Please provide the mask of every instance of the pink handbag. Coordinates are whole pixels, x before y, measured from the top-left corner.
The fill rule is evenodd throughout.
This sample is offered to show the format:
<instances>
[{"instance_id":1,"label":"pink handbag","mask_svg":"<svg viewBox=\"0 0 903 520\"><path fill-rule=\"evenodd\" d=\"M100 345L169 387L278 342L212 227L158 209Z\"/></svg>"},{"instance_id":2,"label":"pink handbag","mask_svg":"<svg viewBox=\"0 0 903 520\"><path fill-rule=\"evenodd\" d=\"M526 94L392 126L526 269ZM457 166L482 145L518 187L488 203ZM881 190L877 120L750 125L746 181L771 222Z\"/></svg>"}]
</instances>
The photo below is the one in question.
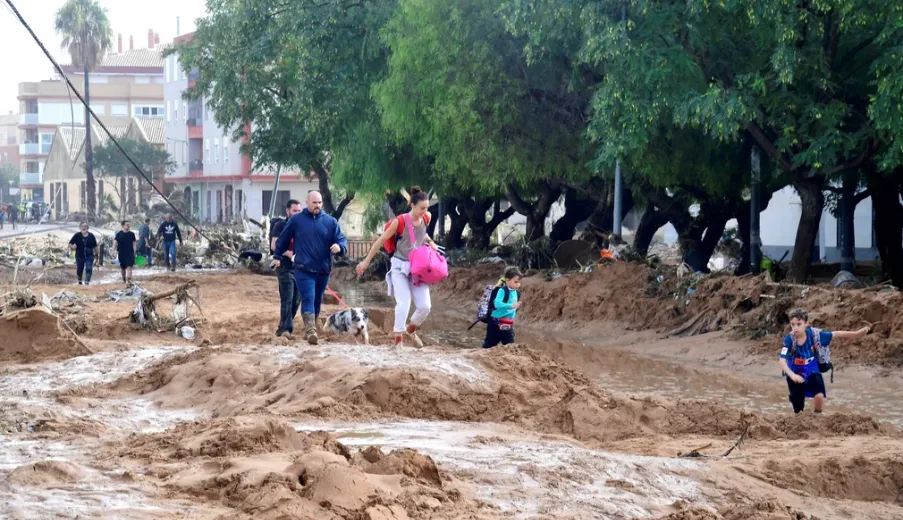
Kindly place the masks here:
<instances>
[{"instance_id":1,"label":"pink handbag","mask_svg":"<svg viewBox=\"0 0 903 520\"><path fill-rule=\"evenodd\" d=\"M416 287L422 284L433 285L448 277L448 267L446 259L426 243L419 247L415 247L409 256L411 278ZM416 245L416 240L410 215L410 214L404 219L412 245Z\"/></svg>"}]
</instances>

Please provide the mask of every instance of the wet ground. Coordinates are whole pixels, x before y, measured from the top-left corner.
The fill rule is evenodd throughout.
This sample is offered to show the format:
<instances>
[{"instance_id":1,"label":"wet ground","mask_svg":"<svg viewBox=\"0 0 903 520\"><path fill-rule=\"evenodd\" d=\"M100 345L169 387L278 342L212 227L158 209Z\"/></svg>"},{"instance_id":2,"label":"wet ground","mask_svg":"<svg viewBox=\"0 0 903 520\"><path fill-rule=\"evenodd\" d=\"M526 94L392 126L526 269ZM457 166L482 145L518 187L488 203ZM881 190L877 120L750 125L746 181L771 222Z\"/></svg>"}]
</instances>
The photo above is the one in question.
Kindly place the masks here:
<instances>
[{"instance_id":1,"label":"wet ground","mask_svg":"<svg viewBox=\"0 0 903 520\"><path fill-rule=\"evenodd\" d=\"M67 360L0 367L0 417L7 432L0 436L0 514L13 518L214 518L225 511L220 504L197 501L142 484L143 476L128 475L104 449L110 441L165 430L183 422L210 419L210 407L161 405L160 398L138 394L98 397L72 390L102 386L198 348L190 344L154 346L123 343L108 351ZM393 417L351 421L330 419L293 421L292 426L300 432L327 430L352 450L373 446L389 451L408 447L429 456L464 490L491 505L501 518L642 518L671 510L674 503L712 504L711 483L704 484L705 461L662 457L645 457L590 448L566 435L541 434L512 424L408 419ZM517 339L579 370L602 388L637 400L649 396L708 401L759 413L787 414L786 389L778 372L768 360L740 358L733 369L729 342L716 338L663 339L653 334L627 331L596 336L580 331L551 332L522 324ZM438 301L425 333L428 346L423 350L370 347L336 342L317 347L290 344L229 346L229 354L270 363L274 372L311 361L336 359L372 370L413 369L424 375L475 387L491 387L493 377L477 358L484 328L481 323L468 332L470 309L450 308L449 303ZM835 385L829 385L830 413L857 412L903 427L903 407L896 398L903 389L901 376L866 367L849 366L837 372ZM80 477L28 486L6 480L14 469L45 462L71 463L81 472ZM352 306L392 307L380 284L333 284L333 288ZM703 363L681 359L680 350L704 341L713 342L711 359ZM175 274L216 279L217 271L183 270ZM116 270L95 279L101 285L119 284ZM144 269L135 271L135 279L161 274L159 270Z\"/></svg>"}]
</instances>

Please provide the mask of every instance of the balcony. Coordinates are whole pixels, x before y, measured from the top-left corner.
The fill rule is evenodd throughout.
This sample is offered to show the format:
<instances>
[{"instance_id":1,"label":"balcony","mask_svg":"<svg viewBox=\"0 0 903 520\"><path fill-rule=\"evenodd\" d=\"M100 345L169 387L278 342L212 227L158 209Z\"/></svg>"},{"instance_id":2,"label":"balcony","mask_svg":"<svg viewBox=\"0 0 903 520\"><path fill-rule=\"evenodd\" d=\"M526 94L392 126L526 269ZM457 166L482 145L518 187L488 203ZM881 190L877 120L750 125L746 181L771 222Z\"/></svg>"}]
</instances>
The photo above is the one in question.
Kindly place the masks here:
<instances>
[{"instance_id":1,"label":"balcony","mask_svg":"<svg viewBox=\"0 0 903 520\"><path fill-rule=\"evenodd\" d=\"M20 125L37 125L39 122L39 113L24 113L20 115Z\"/></svg>"},{"instance_id":2,"label":"balcony","mask_svg":"<svg viewBox=\"0 0 903 520\"><path fill-rule=\"evenodd\" d=\"M19 155L35 155L40 154L40 144L33 142L28 142L19 144Z\"/></svg>"},{"instance_id":3,"label":"balcony","mask_svg":"<svg viewBox=\"0 0 903 520\"><path fill-rule=\"evenodd\" d=\"M19 182L20 186L24 187L29 186L41 186L43 182L42 174L38 172L29 173L25 172L19 173Z\"/></svg>"},{"instance_id":4,"label":"balcony","mask_svg":"<svg viewBox=\"0 0 903 520\"><path fill-rule=\"evenodd\" d=\"M199 160L189 162L189 177L203 177L203 172L204 166L203 162Z\"/></svg>"}]
</instances>

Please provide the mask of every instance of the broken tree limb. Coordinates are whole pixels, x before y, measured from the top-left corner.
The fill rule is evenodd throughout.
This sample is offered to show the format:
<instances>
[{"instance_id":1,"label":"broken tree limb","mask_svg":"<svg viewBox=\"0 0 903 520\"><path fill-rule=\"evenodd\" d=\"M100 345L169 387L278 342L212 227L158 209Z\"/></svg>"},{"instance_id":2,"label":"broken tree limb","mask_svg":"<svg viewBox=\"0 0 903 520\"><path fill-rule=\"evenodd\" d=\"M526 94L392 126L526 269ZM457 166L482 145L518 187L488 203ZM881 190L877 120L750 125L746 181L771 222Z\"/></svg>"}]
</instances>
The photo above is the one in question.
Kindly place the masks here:
<instances>
[{"instance_id":1,"label":"broken tree limb","mask_svg":"<svg viewBox=\"0 0 903 520\"><path fill-rule=\"evenodd\" d=\"M199 296L192 296L189 291L193 289L197 292L198 286L194 279L170 289L156 294L142 291L140 295L136 306L129 316L130 323L134 326L160 332L171 331L191 320L189 310L189 303L193 305L200 311ZM175 296L176 300L172 319L158 317L156 302Z\"/></svg>"},{"instance_id":2,"label":"broken tree limb","mask_svg":"<svg viewBox=\"0 0 903 520\"><path fill-rule=\"evenodd\" d=\"M726 458L736 449L740 449L742 444L744 440L747 435L750 428L750 423L746 423L745 427L743 431L735 442L722 456L722 458Z\"/></svg>"},{"instance_id":3,"label":"broken tree limb","mask_svg":"<svg viewBox=\"0 0 903 520\"><path fill-rule=\"evenodd\" d=\"M196 287L197 285L196 280L190 280L171 289L160 293L154 294L146 292L142 296L147 302L155 302L184 292L191 287Z\"/></svg>"},{"instance_id":4,"label":"broken tree limb","mask_svg":"<svg viewBox=\"0 0 903 520\"><path fill-rule=\"evenodd\" d=\"M705 457L705 454L701 453L701 450L707 449L712 447L712 443L705 444L706 445L693 449L686 453L682 452L678 452L678 458L690 458Z\"/></svg>"}]
</instances>

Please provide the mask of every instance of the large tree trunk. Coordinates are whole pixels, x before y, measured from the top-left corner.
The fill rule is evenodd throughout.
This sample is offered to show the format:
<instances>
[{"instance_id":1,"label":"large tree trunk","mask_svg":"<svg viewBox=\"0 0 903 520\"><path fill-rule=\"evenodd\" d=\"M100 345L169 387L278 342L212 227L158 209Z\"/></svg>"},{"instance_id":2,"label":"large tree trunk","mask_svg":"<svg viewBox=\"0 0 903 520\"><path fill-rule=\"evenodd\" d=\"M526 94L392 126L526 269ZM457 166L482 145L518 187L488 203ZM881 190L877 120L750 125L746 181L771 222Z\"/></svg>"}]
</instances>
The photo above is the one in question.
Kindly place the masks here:
<instances>
[{"instance_id":1,"label":"large tree trunk","mask_svg":"<svg viewBox=\"0 0 903 520\"><path fill-rule=\"evenodd\" d=\"M85 158L86 192L86 215L88 220L93 222L95 219L97 206L96 185L93 170L92 126L91 116L89 111L90 101L89 78L89 71L87 65L84 68L84 91L85 105L84 109L85 117L85 138L84 142Z\"/></svg>"},{"instance_id":2,"label":"large tree trunk","mask_svg":"<svg viewBox=\"0 0 903 520\"><path fill-rule=\"evenodd\" d=\"M318 183L318 188L323 200L323 210L328 214L332 216L336 219L340 219L344 211L354 198L354 192L347 193L337 206L334 203L333 195L329 183L329 174L321 164L315 167Z\"/></svg>"},{"instance_id":3,"label":"large tree trunk","mask_svg":"<svg viewBox=\"0 0 903 520\"><path fill-rule=\"evenodd\" d=\"M868 180L875 214L875 227L876 243L884 273L896 287L903 287L903 207L900 203L901 187L901 176L903 176L903 169L898 168L892 174L887 176L876 173L872 173L868 176Z\"/></svg>"},{"instance_id":4,"label":"large tree trunk","mask_svg":"<svg viewBox=\"0 0 903 520\"><path fill-rule=\"evenodd\" d=\"M858 185L858 175L846 175L843 180L840 203L840 242L841 256L840 269L851 273L855 273L855 233L854 216L856 204L856 192Z\"/></svg>"},{"instance_id":5,"label":"large tree trunk","mask_svg":"<svg viewBox=\"0 0 903 520\"><path fill-rule=\"evenodd\" d=\"M613 228L614 206L614 198L613 181L604 180L602 185L596 190L595 203L592 211L587 220L586 228L582 234L581 239L593 242L600 247L605 247L609 236ZM635 204L631 190L625 190L622 196L622 220L633 208Z\"/></svg>"},{"instance_id":6,"label":"large tree trunk","mask_svg":"<svg viewBox=\"0 0 903 520\"><path fill-rule=\"evenodd\" d=\"M588 219L592 213L595 205L587 195L579 193L574 189L569 187L565 189L565 214L554 222L550 235L550 239L553 249L561 242L572 239L575 233L577 225L581 222Z\"/></svg>"},{"instance_id":7,"label":"large tree trunk","mask_svg":"<svg viewBox=\"0 0 903 520\"><path fill-rule=\"evenodd\" d=\"M463 248L464 244L463 234L468 224L467 217L460 212L460 202L456 199L448 199L445 204L445 210L449 218L451 225L445 237L445 247L449 249Z\"/></svg>"},{"instance_id":8,"label":"large tree trunk","mask_svg":"<svg viewBox=\"0 0 903 520\"><path fill-rule=\"evenodd\" d=\"M801 197L801 216L798 226L788 278L799 283L803 283L808 279L809 271L812 262L815 245L824 206L824 177L819 176L811 178L798 180L792 184Z\"/></svg>"},{"instance_id":9,"label":"large tree trunk","mask_svg":"<svg viewBox=\"0 0 903 520\"><path fill-rule=\"evenodd\" d=\"M528 244L544 236L545 232L545 222L553 204L557 201L561 193L560 186L547 182L543 182L540 187L538 201L534 204L530 204L522 199L513 185L507 185L506 190L506 197L517 212L527 217L525 239Z\"/></svg>"},{"instance_id":10,"label":"large tree trunk","mask_svg":"<svg viewBox=\"0 0 903 520\"><path fill-rule=\"evenodd\" d=\"M634 236L634 250L639 254L647 257L649 248L656 232L668 222L668 218L666 214L658 210L650 203L648 207L642 216Z\"/></svg>"},{"instance_id":11,"label":"large tree trunk","mask_svg":"<svg viewBox=\"0 0 903 520\"><path fill-rule=\"evenodd\" d=\"M498 200L486 199L475 200L468 198L460 201L459 205L466 217L471 233L469 248L480 250L486 250L490 247L492 235L499 226L515 212L512 206L502 212ZM495 209L491 218L487 221L486 214L493 205Z\"/></svg>"}]
</instances>

